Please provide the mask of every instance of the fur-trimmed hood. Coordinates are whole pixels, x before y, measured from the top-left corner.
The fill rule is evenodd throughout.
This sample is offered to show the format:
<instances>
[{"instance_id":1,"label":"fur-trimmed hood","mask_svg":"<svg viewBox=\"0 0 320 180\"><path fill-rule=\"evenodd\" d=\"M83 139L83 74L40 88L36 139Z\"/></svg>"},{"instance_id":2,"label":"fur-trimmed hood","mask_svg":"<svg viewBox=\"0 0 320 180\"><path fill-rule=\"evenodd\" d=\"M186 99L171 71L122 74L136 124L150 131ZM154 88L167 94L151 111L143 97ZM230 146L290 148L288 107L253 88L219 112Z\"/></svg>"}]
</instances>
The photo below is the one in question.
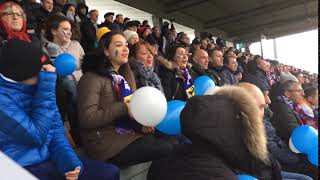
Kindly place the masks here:
<instances>
[{"instance_id":1,"label":"fur-trimmed hood","mask_svg":"<svg viewBox=\"0 0 320 180\"><path fill-rule=\"evenodd\" d=\"M175 62L174 64L174 62L167 59L162 56L159 56L155 58L155 63L156 65L170 70L174 70L178 68L176 64ZM189 64L188 62L187 67L189 70L192 66L192 64L190 63Z\"/></svg>"},{"instance_id":2,"label":"fur-trimmed hood","mask_svg":"<svg viewBox=\"0 0 320 180\"><path fill-rule=\"evenodd\" d=\"M270 164L269 156L267 148L267 140L262 117L259 119L259 110L253 99L243 88L234 86L224 86L216 91L214 95L204 96L197 96L190 99L181 114L181 125L183 134L192 140L193 143L201 142L201 144L208 147L217 153L230 163L238 165L244 164L248 161L247 158L260 160L266 164Z\"/></svg>"}]
</instances>

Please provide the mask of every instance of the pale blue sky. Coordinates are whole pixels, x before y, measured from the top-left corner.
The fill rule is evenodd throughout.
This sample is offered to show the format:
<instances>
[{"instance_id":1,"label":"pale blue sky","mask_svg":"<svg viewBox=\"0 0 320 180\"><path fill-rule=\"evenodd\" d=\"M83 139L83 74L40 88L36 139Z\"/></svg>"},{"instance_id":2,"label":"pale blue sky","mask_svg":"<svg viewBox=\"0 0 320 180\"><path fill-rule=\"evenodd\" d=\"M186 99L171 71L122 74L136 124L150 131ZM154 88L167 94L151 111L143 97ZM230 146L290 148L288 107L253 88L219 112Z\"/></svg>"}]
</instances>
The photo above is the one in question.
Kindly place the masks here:
<instances>
[{"instance_id":1,"label":"pale blue sky","mask_svg":"<svg viewBox=\"0 0 320 180\"><path fill-rule=\"evenodd\" d=\"M313 73L318 73L318 30L309 31L297 34L281 37L276 39L278 59L277 60L282 63L290 65L309 71ZM273 40L263 40L263 54L265 58L275 59L273 51ZM261 54L260 46L260 42L256 43L253 43L250 47L251 52L254 54Z\"/></svg>"}]
</instances>

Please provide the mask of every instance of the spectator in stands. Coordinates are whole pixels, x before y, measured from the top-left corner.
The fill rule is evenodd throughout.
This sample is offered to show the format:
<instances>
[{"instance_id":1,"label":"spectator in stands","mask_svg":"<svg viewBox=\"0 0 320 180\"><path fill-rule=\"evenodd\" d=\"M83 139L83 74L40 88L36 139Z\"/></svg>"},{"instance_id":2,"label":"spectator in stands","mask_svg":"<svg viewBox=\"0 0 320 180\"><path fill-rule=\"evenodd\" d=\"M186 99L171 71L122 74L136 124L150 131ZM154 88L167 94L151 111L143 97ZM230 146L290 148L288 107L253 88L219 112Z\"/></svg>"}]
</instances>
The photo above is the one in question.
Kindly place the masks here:
<instances>
[{"instance_id":1,"label":"spectator in stands","mask_svg":"<svg viewBox=\"0 0 320 180\"><path fill-rule=\"evenodd\" d=\"M64 7L67 2L67 0L55 0L54 3L55 1L52 13L55 14L62 14L63 7Z\"/></svg>"},{"instance_id":2,"label":"spectator in stands","mask_svg":"<svg viewBox=\"0 0 320 180\"><path fill-rule=\"evenodd\" d=\"M256 55L253 60L248 63L248 74L243 78L250 79L256 79L257 81L261 81L267 89L270 89L270 83L269 79L267 75L268 69L269 71L270 64L260 56L258 55ZM247 82L250 82L250 80L247 80Z\"/></svg>"},{"instance_id":3,"label":"spectator in stands","mask_svg":"<svg viewBox=\"0 0 320 180\"><path fill-rule=\"evenodd\" d=\"M138 25L137 21L129 21L126 25L127 30L128 30L132 31L137 32L137 29L139 25Z\"/></svg>"},{"instance_id":4,"label":"spectator in stands","mask_svg":"<svg viewBox=\"0 0 320 180\"><path fill-rule=\"evenodd\" d=\"M142 26L145 27L149 27L150 29L150 26L148 22L148 20L144 20L142 23Z\"/></svg>"},{"instance_id":5,"label":"spectator in stands","mask_svg":"<svg viewBox=\"0 0 320 180\"><path fill-rule=\"evenodd\" d=\"M238 65L236 60L237 58L235 54L230 54L223 60L224 62L224 69L222 73L224 78L224 83L232 85L238 83L237 77L236 77L234 73L238 70L237 69Z\"/></svg>"},{"instance_id":6,"label":"spectator in stands","mask_svg":"<svg viewBox=\"0 0 320 180\"><path fill-rule=\"evenodd\" d=\"M97 23L98 17L98 11L96 10L91 10L89 13L89 17L91 18L84 18L84 16L81 20L81 25L80 27L82 35L81 42L81 44L83 48L86 53L92 51L96 46L96 33L97 29L95 25Z\"/></svg>"},{"instance_id":7,"label":"spectator in stands","mask_svg":"<svg viewBox=\"0 0 320 180\"><path fill-rule=\"evenodd\" d=\"M145 41L149 38L154 38L152 37L151 36L151 32L152 34L151 29L150 27L146 27L142 26L142 28L141 26L138 33L140 38Z\"/></svg>"},{"instance_id":8,"label":"spectator in stands","mask_svg":"<svg viewBox=\"0 0 320 180\"><path fill-rule=\"evenodd\" d=\"M264 106L257 107L254 98L251 97L243 87L226 86L219 89L215 95L205 96L195 96L188 101L181 114L181 125L182 133L193 142L173 156L161 160L153 161L148 173L148 179L153 180L158 180L162 179L171 180L179 179L188 180L201 179L230 180L234 180L238 179L236 175L242 173L248 174L258 179L271 180L281 180L280 168L273 157L268 153L267 144L267 140L263 123L263 114L258 108L264 108Z\"/></svg>"},{"instance_id":9,"label":"spectator in stands","mask_svg":"<svg viewBox=\"0 0 320 180\"><path fill-rule=\"evenodd\" d=\"M298 80L298 82L302 85L300 86L304 86L304 75L301 73L294 73L294 74Z\"/></svg>"},{"instance_id":10,"label":"spectator in stands","mask_svg":"<svg viewBox=\"0 0 320 180\"><path fill-rule=\"evenodd\" d=\"M191 68L188 64L188 53L183 46L172 46L168 51L166 57L167 59L162 58L158 58L158 74L161 80L167 100L174 100L172 99L185 101L194 95L193 78L194 74Z\"/></svg>"},{"instance_id":11,"label":"spectator in stands","mask_svg":"<svg viewBox=\"0 0 320 180\"><path fill-rule=\"evenodd\" d=\"M208 68L209 61L208 54L205 50L201 49L196 49L192 56L192 69L194 73L194 78L198 77L199 76L207 76L211 78L215 83L216 84L218 83L216 82L215 82L218 76L215 72L209 69Z\"/></svg>"},{"instance_id":12,"label":"spectator in stands","mask_svg":"<svg viewBox=\"0 0 320 180\"><path fill-rule=\"evenodd\" d=\"M216 46L225 47L225 41L219 37L216 39L216 43L218 45Z\"/></svg>"},{"instance_id":13,"label":"spectator in stands","mask_svg":"<svg viewBox=\"0 0 320 180\"><path fill-rule=\"evenodd\" d=\"M124 23L123 20L124 22L123 16L122 14L118 14L117 13L116 18L113 23L113 28L112 30L118 31L122 31L122 33L125 29Z\"/></svg>"},{"instance_id":14,"label":"spectator in stands","mask_svg":"<svg viewBox=\"0 0 320 180\"><path fill-rule=\"evenodd\" d=\"M195 38L195 40L194 38L191 44L191 46L189 52L189 53L193 53L192 54L197 50L201 48L201 42L199 38Z\"/></svg>"},{"instance_id":15,"label":"spectator in stands","mask_svg":"<svg viewBox=\"0 0 320 180\"><path fill-rule=\"evenodd\" d=\"M259 107L261 114L264 114L264 124L267 137L267 147L269 152L279 163L294 166L300 163L300 158L298 154L293 153L285 143L277 136L276 131L270 122L270 118L272 117L272 112L268 106L271 102L268 96L268 92L269 93L268 89L263 89L265 88L262 83L257 82L257 86L247 83L239 83L238 86L242 87L255 99L257 107ZM294 179L298 179L311 180L313 179L302 174L293 173L284 171L281 171L281 175L283 180Z\"/></svg>"},{"instance_id":16,"label":"spectator in stands","mask_svg":"<svg viewBox=\"0 0 320 180\"><path fill-rule=\"evenodd\" d=\"M175 45L180 46L182 46L186 48L189 48L190 40L190 39L186 33L182 32L181 32L177 34L177 38L175 40ZM189 53L189 50L188 51Z\"/></svg>"},{"instance_id":17,"label":"spectator in stands","mask_svg":"<svg viewBox=\"0 0 320 180\"><path fill-rule=\"evenodd\" d=\"M101 24L100 23L99 27L106 27L111 30L115 29L114 28L113 24L114 14L113 12L109 12L105 14L104 17L105 21Z\"/></svg>"},{"instance_id":18,"label":"spectator in stands","mask_svg":"<svg viewBox=\"0 0 320 180\"><path fill-rule=\"evenodd\" d=\"M298 80L295 76L288 72L281 72L280 74L279 81L272 86L270 90L270 96L271 102L272 102L276 101L277 97L282 95L283 91L283 89L282 84L285 83L285 82L290 80L298 82ZM248 82L250 82L249 80Z\"/></svg>"},{"instance_id":19,"label":"spectator in stands","mask_svg":"<svg viewBox=\"0 0 320 180\"><path fill-rule=\"evenodd\" d=\"M292 133L295 128L303 124L297 112L298 105L301 101L304 94L303 95L303 90L301 86L298 82L290 80L286 81L282 85L283 90L280 96L278 96L274 102L272 102L271 108L274 113L274 115L271 120L273 124L279 133L279 136L288 144Z\"/></svg>"},{"instance_id":20,"label":"spectator in stands","mask_svg":"<svg viewBox=\"0 0 320 180\"><path fill-rule=\"evenodd\" d=\"M304 82L303 87L308 87L311 83L310 77L306 75L304 75Z\"/></svg>"},{"instance_id":21,"label":"spectator in stands","mask_svg":"<svg viewBox=\"0 0 320 180\"><path fill-rule=\"evenodd\" d=\"M55 100L56 77L55 68L49 64L40 48L36 47L29 43L16 39L11 39L2 48L0 55L0 119L1 123L0 130L0 150L39 179L57 180L64 179L110 179L115 180L119 179L119 172L118 168L110 164L84 159L79 159L68 142L62 121Z\"/></svg>"},{"instance_id":22,"label":"spectator in stands","mask_svg":"<svg viewBox=\"0 0 320 180\"><path fill-rule=\"evenodd\" d=\"M315 128L316 129L318 129L318 90L317 86L313 85L310 86L305 88L304 92L305 94L300 103L301 109L301 110L304 114L305 115L301 117L302 121L304 121L304 124L309 125Z\"/></svg>"},{"instance_id":23,"label":"spectator in stands","mask_svg":"<svg viewBox=\"0 0 320 180\"><path fill-rule=\"evenodd\" d=\"M242 67L238 65L237 67L237 71L233 74L236 76L238 82L240 82L241 81L243 76L243 72Z\"/></svg>"},{"instance_id":24,"label":"spectator in stands","mask_svg":"<svg viewBox=\"0 0 320 180\"><path fill-rule=\"evenodd\" d=\"M152 35L156 42L157 42L158 46L160 45L162 41L161 36L161 32L159 27L153 27L152 30Z\"/></svg>"},{"instance_id":25,"label":"spectator in stands","mask_svg":"<svg viewBox=\"0 0 320 180\"><path fill-rule=\"evenodd\" d=\"M131 53L132 48L134 45L135 44L138 42L139 42L139 37L137 33L135 31L125 30L124 33L123 33L125 37L127 42L128 42L128 46Z\"/></svg>"},{"instance_id":26,"label":"spectator in stands","mask_svg":"<svg viewBox=\"0 0 320 180\"><path fill-rule=\"evenodd\" d=\"M138 88L146 86L149 86L154 87L158 89L164 93L164 91L160 80L158 76L154 71L154 63L153 54L149 43L145 42L138 42L133 46L132 51L130 51L131 60L130 63L132 68L135 75L136 83Z\"/></svg>"},{"instance_id":27,"label":"spectator in stands","mask_svg":"<svg viewBox=\"0 0 320 180\"><path fill-rule=\"evenodd\" d=\"M248 72L248 57L244 55L243 55L237 59L238 65L239 66L241 67L243 71L243 75L246 75Z\"/></svg>"},{"instance_id":28,"label":"spectator in stands","mask_svg":"<svg viewBox=\"0 0 320 180\"><path fill-rule=\"evenodd\" d=\"M53 15L55 16L50 17L49 21L48 21L46 33L46 37L50 42L44 46L49 54L49 56L53 59L62 53L68 53L72 55L73 55L77 62L77 69L73 72L73 76L75 77L71 78L76 81L79 81L82 74L80 68L83 56L85 54L83 49L79 42L71 39L72 34L72 30L70 22L66 17L57 15Z\"/></svg>"},{"instance_id":29,"label":"spectator in stands","mask_svg":"<svg viewBox=\"0 0 320 180\"><path fill-rule=\"evenodd\" d=\"M130 18L129 17L125 17L123 23L126 29L127 26L126 25L130 20Z\"/></svg>"},{"instance_id":30,"label":"spectator in stands","mask_svg":"<svg viewBox=\"0 0 320 180\"><path fill-rule=\"evenodd\" d=\"M40 7L33 10L32 14L32 18L34 22L30 22L33 24L35 32L38 36L38 37L42 37L44 35L45 27L46 29L45 24L47 20L51 13L52 13L54 4L53 0L42 0L40 4Z\"/></svg>"},{"instance_id":31,"label":"spectator in stands","mask_svg":"<svg viewBox=\"0 0 320 180\"><path fill-rule=\"evenodd\" d=\"M208 43L207 39L202 39L201 42L201 49L202 49L207 51L208 49Z\"/></svg>"},{"instance_id":32,"label":"spectator in stands","mask_svg":"<svg viewBox=\"0 0 320 180\"><path fill-rule=\"evenodd\" d=\"M72 30L71 25L69 21L65 16L55 15L50 17L47 25L46 36L49 42L45 46L45 48L54 63L54 58L63 53L68 53L72 55L76 59L77 65L76 69L72 74L65 77L59 77L58 86L63 91L57 91L58 103L61 112L64 118L67 116L71 129L71 133L75 141L78 142L79 136L77 133L77 115L76 111L77 93L77 83L80 79L82 75L80 68L83 57L85 53L79 42L71 39L72 34ZM64 97L62 92L66 95Z\"/></svg>"},{"instance_id":33,"label":"spectator in stands","mask_svg":"<svg viewBox=\"0 0 320 180\"><path fill-rule=\"evenodd\" d=\"M79 17L81 21L84 19L88 18L86 17L88 12L88 5L87 7L85 3L78 3L76 9L76 13Z\"/></svg>"},{"instance_id":34,"label":"spectator in stands","mask_svg":"<svg viewBox=\"0 0 320 180\"><path fill-rule=\"evenodd\" d=\"M36 24L36 20L33 14L38 8L39 10L40 4L35 0L27 0L22 2L21 6L24 10L26 15L27 23L27 33L30 34L34 34L35 32Z\"/></svg>"},{"instance_id":35,"label":"spectator in stands","mask_svg":"<svg viewBox=\"0 0 320 180\"><path fill-rule=\"evenodd\" d=\"M110 31L107 35L105 46L99 53L89 54L85 56L82 68L84 74L79 83L79 94L78 109L83 143L83 147L90 157L101 160L107 160L121 167L159 159L168 155L175 149L176 139L163 135L153 134L155 128L151 127L146 127L139 125L132 119L128 103L129 97L136 88L136 83L128 62L128 52L127 43L122 33Z\"/></svg>"},{"instance_id":36,"label":"spectator in stands","mask_svg":"<svg viewBox=\"0 0 320 180\"><path fill-rule=\"evenodd\" d=\"M76 15L76 6L73 4L66 4L63 9L62 11L64 15L68 18L71 24L72 30L72 35L71 39L76 41L81 42L81 35L80 28L80 24L79 24L81 20L80 19L78 15Z\"/></svg>"},{"instance_id":37,"label":"spectator in stands","mask_svg":"<svg viewBox=\"0 0 320 180\"><path fill-rule=\"evenodd\" d=\"M7 40L15 38L18 38L27 42L31 42L31 40L29 36L26 32L26 16L22 8L17 4L13 2L6 2L0 5L0 47L3 41L3 40Z\"/></svg>"},{"instance_id":38,"label":"spectator in stands","mask_svg":"<svg viewBox=\"0 0 320 180\"><path fill-rule=\"evenodd\" d=\"M215 81L217 86L221 86L224 85L224 77L222 71L223 73L223 53L221 49L220 48L216 48L214 49L209 51L209 63L208 68L217 74L218 76L215 77Z\"/></svg>"},{"instance_id":39,"label":"spectator in stands","mask_svg":"<svg viewBox=\"0 0 320 180\"><path fill-rule=\"evenodd\" d=\"M161 53L159 53L159 46L156 40L152 34L151 33L150 38L147 38L147 42L149 43L151 52L154 57L161 55Z\"/></svg>"}]
</instances>

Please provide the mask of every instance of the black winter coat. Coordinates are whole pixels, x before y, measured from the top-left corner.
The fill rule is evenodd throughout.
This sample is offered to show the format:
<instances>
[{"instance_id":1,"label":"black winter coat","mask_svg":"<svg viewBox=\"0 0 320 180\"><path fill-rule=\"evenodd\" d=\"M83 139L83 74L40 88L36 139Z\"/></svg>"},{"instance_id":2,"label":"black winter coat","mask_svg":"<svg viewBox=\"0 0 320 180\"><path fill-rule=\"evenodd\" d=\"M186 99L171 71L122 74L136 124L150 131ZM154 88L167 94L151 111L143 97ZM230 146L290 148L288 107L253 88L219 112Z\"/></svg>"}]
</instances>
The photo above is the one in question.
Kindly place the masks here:
<instances>
[{"instance_id":1,"label":"black winter coat","mask_svg":"<svg viewBox=\"0 0 320 180\"><path fill-rule=\"evenodd\" d=\"M81 20L80 29L82 34L81 39L81 45L86 53L90 52L90 51L94 50L95 46L96 38L96 30L93 24L89 18L88 18L84 15L79 15L79 16Z\"/></svg>"},{"instance_id":2,"label":"black winter coat","mask_svg":"<svg viewBox=\"0 0 320 180\"><path fill-rule=\"evenodd\" d=\"M182 74L179 71L176 67L173 67L172 62L165 59L161 59L161 60L157 62L160 62L160 64L157 69L158 69L158 75L161 81L161 83L163 87L165 95L167 100L178 100L185 101L189 98L188 97L184 88L184 82ZM189 66L188 68L189 72L194 81L195 75L191 68Z\"/></svg>"},{"instance_id":3,"label":"black winter coat","mask_svg":"<svg viewBox=\"0 0 320 180\"><path fill-rule=\"evenodd\" d=\"M280 137L287 145L289 144L289 140L293 131L296 127L298 127L301 122L301 120L298 116L290 107L290 106L281 101L277 99L271 104L270 108L273 112L273 117L271 118L271 122L277 131L277 132Z\"/></svg>"},{"instance_id":4,"label":"black winter coat","mask_svg":"<svg viewBox=\"0 0 320 180\"><path fill-rule=\"evenodd\" d=\"M200 76L207 76L209 77L214 81L215 85L220 86L221 86L218 74L214 71L210 69L204 69L199 66L195 64L193 64L192 69L194 73L195 77L195 79Z\"/></svg>"},{"instance_id":5,"label":"black winter coat","mask_svg":"<svg viewBox=\"0 0 320 180\"><path fill-rule=\"evenodd\" d=\"M223 68L221 68L213 67L209 62L208 69L209 69L216 75L215 78L216 85L221 86L223 86L225 83L225 78L223 74Z\"/></svg>"},{"instance_id":6,"label":"black winter coat","mask_svg":"<svg viewBox=\"0 0 320 180\"><path fill-rule=\"evenodd\" d=\"M222 87L217 93L222 95L202 96L195 96L188 101L180 116L181 122L182 133L193 142L191 145L180 152L178 152L176 156L172 156L166 159L153 162L149 170L148 179L153 180L163 179L170 180L209 180L213 179L218 180L237 180L236 175L240 173L248 174L255 177L260 180L281 180L280 167L275 159L268 155L266 145L264 130L262 119L256 118L257 114L253 113L246 119L241 116L240 112L248 115L248 111L255 108L253 100L242 90L237 87ZM248 108L244 110L240 106L243 102L248 103ZM267 157L271 163L266 163L262 156ZM262 151L267 153L261 153Z\"/></svg>"}]
</instances>

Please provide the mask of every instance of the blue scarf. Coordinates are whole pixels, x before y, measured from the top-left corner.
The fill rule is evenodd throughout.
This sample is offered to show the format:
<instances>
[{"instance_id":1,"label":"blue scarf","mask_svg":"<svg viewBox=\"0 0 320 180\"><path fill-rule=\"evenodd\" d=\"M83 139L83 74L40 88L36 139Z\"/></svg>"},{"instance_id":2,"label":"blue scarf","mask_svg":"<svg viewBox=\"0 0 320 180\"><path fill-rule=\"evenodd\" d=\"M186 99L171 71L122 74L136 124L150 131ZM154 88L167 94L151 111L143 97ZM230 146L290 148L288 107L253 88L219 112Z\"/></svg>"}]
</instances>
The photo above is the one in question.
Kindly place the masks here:
<instances>
[{"instance_id":1,"label":"blue scarf","mask_svg":"<svg viewBox=\"0 0 320 180\"><path fill-rule=\"evenodd\" d=\"M120 100L122 102L126 103L126 104L130 103L130 100L133 93L129 84L128 83L122 76L115 73L112 73L111 75L116 92L117 96ZM121 135L124 134L135 134L134 127L135 121L130 119L119 119L114 122L115 128L116 133Z\"/></svg>"}]
</instances>

